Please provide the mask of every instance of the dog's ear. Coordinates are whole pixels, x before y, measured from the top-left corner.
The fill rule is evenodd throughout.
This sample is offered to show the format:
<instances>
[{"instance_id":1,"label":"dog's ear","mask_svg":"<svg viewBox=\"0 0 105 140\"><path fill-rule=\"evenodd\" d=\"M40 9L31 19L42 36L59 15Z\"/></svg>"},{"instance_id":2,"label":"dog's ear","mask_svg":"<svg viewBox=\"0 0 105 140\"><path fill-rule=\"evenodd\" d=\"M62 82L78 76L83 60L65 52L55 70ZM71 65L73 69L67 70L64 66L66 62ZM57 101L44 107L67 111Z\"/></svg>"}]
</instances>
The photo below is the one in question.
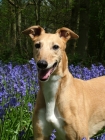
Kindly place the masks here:
<instances>
[{"instance_id":1,"label":"dog's ear","mask_svg":"<svg viewBox=\"0 0 105 140\"><path fill-rule=\"evenodd\" d=\"M71 30L65 27L63 27L59 29L55 32L59 35L59 37L63 38L66 42L70 39L75 39L79 38L79 36Z\"/></svg>"},{"instance_id":2,"label":"dog's ear","mask_svg":"<svg viewBox=\"0 0 105 140\"><path fill-rule=\"evenodd\" d=\"M36 37L40 36L40 35L45 33L45 30L41 27L38 25L36 26L32 26L23 31L22 32L22 33L30 36L33 41L34 39L35 41Z\"/></svg>"}]
</instances>

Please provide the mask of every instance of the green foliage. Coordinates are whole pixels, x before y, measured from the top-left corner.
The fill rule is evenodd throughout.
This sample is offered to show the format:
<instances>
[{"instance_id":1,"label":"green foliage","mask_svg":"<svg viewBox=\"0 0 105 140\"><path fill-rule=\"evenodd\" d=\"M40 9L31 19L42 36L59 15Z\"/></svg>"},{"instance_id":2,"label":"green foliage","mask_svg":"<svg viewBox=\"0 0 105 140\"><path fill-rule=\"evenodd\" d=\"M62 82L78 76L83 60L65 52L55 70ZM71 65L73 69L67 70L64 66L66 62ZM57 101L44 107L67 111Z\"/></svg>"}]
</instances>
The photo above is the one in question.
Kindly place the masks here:
<instances>
[{"instance_id":1,"label":"green foliage","mask_svg":"<svg viewBox=\"0 0 105 140\"><path fill-rule=\"evenodd\" d=\"M98 65L100 62L101 61L98 61L96 56L88 56L85 58L84 59L82 58L81 57L78 53L75 53L75 55L68 54L68 60L69 66L71 64L78 65L79 64L83 66L89 67L92 65L90 64L94 64ZM105 61L104 58L101 62L101 63L105 65Z\"/></svg>"},{"instance_id":2,"label":"green foliage","mask_svg":"<svg viewBox=\"0 0 105 140\"><path fill-rule=\"evenodd\" d=\"M33 134L32 129L32 125L30 117L32 117L32 115L31 111L29 115L29 110L28 112L26 107L20 107L14 108L14 107L12 108L11 109L6 111L6 113L3 123L0 119L0 129L2 133L0 133L0 136L1 140L17 140L19 137L19 132L23 130L24 130L24 134L25 133L22 138L22 140L29 140L30 136L31 138Z\"/></svg>"},{"instance_id":3,"label":"green foliage","mask_svg":"<svg viewBox=\"0 0 105 140\"><path fill-rule=\"evenodd\" d=\"M92 60L93 63L93 57L95 62L102 62L105 58L105 38L104 40L105 32L105 1L103 0L97 1L93 0L89 0L89 6L88 10L85 8L87 8L86 2L83 0L67 0L56 1L51 0L45 1L47 0L40 1L26 0L20 1L12 0L12 4L10 0L6 1L7 0L2 0L0 3L0 59L5 62L14 61L20 63L24 63L28 60L33 57L32 52L32 44L30 40L22 35L21 36L21 31L32 25L39 24L46 29L47 32L55 32L57 28L59 28L65 26L72 29L73 30L80 35L79 36L80 40L82 40L81 37L81 33L82 29L87 32L84 32L84 36L87 36L87 41L83 44L88 44L87 49L85 49L85 46L80 44L81 48L79 50L79 43L74 41L74 43L71 43L71 52L69 48L68 50L68 54L73 51L73 54L76 54L80 53L80 54L83 58L81 59L84 59L83 53L88 55L87 56L86 64L89 56L90 57L89 64ZM88 11L89 19L87 24L86 25L87 22L80 22L80 13L86 10ZM72 56L74 57L72 61L80 61L82 60L78 59L77 55ZM79 27L85 26L84 25L80 26L80 24L81 24L85 23L87 28L83 29L83 28L79 29ZM78 50L75 50L75 46L77 46ZM86 19L81 19L84 20L88 20ZM84 37L83 40L84 42Z\"/></svg>"},{"instance_id":4,"label":"green foliage","mask_svg":"<svg viewBox=\"0 0 105 140\"><path fill-rule=\"evenodd\" d=\"M0 60L3 60L1 61L5 63L12 62L18 64L23 64L28 62L28 58L26 55L21 56L21 55L15 52L16 53L11 52L11 48L7 47L6 46L6 50L5 47L1 47L0 55L1 53L0 58ZM31 58L32 57L29 58L30 60Z\"/></svg>"},{"instance_id":5,"label":"green foliage","mask_svg":"<svg viewBox=\"0 0 105 140\"><path fill-rule=\"evenodd\" d=\"M98 1L92 0L90 4L90 23L89 38L89 45L88 52L90 55L91 56L95 55L96 57L99 61L103 61L105 57L105 38L104 40L105 32L105 7L104 9L105 5L105 1L104 0Z\"/></svg>"}]
</instances>

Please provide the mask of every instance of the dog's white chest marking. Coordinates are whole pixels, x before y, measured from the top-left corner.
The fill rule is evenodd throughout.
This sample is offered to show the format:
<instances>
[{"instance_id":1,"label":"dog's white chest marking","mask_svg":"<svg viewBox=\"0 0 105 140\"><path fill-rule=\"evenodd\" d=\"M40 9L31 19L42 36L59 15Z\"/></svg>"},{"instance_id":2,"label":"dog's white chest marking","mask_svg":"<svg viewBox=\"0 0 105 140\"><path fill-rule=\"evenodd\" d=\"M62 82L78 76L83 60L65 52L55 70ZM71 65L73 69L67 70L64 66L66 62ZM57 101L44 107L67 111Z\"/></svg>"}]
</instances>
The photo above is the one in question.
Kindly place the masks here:
<instances>
[{"instance_id":1,"label":"dog's white chest marking","mask_svg":"<svg viewBox=\"0 0 105 140\"><path fill-rule=\"evenodd\" d=\"M58 89L59 83L58 79L56 78L58 77L53 77L55 76L51 77L51 79L48 79L50 80L45 83L44 84L43 89L43 93L45 98L46 106L46 119L49 123L51 120L51 122L55 120L56 119L54 109L55 111L55 97Z\"/></svg>"},{"instance_id":2,"label":"dog's white chest marking","mask_svg":"<svg viewBox=\"0 0 105 140\"><path fill-rule=\"evenodd\" d=\"M64 140L65 138L64 139L65 134L63 128L62 130L63 121L59 113L57 108L55 107L55 103L56 99L55 101L56 96L55 98L59 85L59 81L60 77L58 76L51 76L49 80L46 82L42 84L44 84L43 88L43 92L46 104L46 110L45 108L40 110L39 113L39 118L41 127L43 130L44 135L47 136L50 134L51 134L52 131L55 127L56 131L57 129L58 135L61 135L63 139Z\"/></svg>"}]
</instances>

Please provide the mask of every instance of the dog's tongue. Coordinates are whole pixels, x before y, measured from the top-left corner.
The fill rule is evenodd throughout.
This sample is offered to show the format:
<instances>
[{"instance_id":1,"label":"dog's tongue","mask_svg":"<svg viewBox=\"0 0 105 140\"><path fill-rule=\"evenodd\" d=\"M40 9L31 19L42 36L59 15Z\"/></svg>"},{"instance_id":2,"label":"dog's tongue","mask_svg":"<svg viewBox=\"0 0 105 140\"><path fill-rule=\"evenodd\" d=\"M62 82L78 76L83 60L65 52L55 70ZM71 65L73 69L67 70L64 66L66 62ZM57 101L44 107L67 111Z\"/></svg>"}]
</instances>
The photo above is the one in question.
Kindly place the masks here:
<instances>
[{"instance_id":1,"label":"dog's tongue","mask_svg":"<svg viewBox=\"0 0 105 140\"><path fill-rule=\"evenodd\" d=\"M44 80L48 79L49 75L50 76L52 69L48 69L46 70L39 70L39 79L43 79Z\"/></svg>"}]
</instances>

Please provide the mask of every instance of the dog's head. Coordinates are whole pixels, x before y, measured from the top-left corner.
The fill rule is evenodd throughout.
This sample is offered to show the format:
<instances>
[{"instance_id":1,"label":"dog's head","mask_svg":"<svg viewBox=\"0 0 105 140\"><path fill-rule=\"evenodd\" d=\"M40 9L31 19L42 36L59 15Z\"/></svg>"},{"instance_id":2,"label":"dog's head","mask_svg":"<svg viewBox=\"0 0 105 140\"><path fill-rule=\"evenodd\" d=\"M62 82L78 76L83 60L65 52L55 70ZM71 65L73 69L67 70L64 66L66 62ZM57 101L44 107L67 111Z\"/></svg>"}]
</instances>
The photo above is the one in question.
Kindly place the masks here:
<instances>
[{"instance_id":1,"label":"dog's head","mask_svg":"<svg viewBox=\"0 0 105 140\"><path fill-rule=\"evenodd\" d=\"M23 31L22 33L29 35L34 42L33 52L35 61L36 61L38 69L38 74L39 80L43 81L47 81L51 75L56 74L57 69L61 62L62 61L63 53L66 47L66 43L69 39L74 38L78 38L78 35L71 30L67 28L64 27L57 30L55 34L45 33L45 31L42 27L38 26L33 26Z\"/></svg>"}]
</instances>

